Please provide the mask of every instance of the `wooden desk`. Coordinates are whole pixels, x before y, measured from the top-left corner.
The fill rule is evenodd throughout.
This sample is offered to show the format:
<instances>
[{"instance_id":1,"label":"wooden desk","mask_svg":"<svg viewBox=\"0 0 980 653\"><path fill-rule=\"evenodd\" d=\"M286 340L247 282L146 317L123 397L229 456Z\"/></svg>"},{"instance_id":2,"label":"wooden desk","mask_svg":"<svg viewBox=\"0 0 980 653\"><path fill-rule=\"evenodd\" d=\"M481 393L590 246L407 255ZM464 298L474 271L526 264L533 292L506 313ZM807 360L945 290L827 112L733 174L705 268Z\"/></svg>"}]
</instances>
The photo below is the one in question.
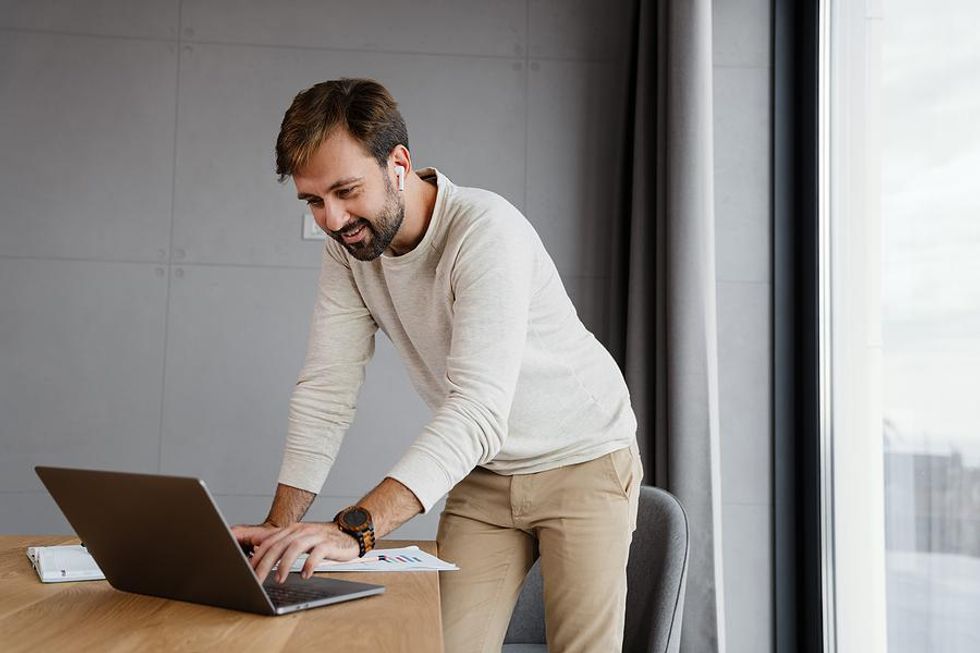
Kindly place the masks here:
<instances>
[{"instance_id":1,"label":"wooden desk","mask_svg":"<svg viewBox=\"0 0 980 653\"><path fill-rule=\"evenodd\" d=\"M366 573L331 573L331 577L386 585L385 594L281 616L265 616L116 591L105 581L41 584L24 551L30 545L76 544L78 539L56 536L0 536L0 651L141 651L310 651L439 653L443 652L438 572ZM379 548L415 545L435 555L435 542L381 541Z\"/></svg>"}]
</instances>

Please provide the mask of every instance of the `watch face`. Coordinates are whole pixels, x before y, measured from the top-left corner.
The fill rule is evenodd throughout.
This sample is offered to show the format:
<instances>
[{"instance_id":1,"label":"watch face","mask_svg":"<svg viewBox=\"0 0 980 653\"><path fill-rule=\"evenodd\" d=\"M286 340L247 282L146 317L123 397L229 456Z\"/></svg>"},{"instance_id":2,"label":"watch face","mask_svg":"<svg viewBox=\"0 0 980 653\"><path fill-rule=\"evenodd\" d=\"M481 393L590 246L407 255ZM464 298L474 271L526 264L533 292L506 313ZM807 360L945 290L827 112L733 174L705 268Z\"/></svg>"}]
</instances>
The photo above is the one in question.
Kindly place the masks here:
<instances>
[{"instance_id":1,"label":"watch face","mask_svg":"<svg viewBox=\"0 0 980 653\"><path fill-rule=\"evenodd\" d=\"M367 515L365 511L359 509L355 509L350 511L345 515L344 520L349 526L356 528L364 525L367 521Z\"/></svg>"}]
</instances>

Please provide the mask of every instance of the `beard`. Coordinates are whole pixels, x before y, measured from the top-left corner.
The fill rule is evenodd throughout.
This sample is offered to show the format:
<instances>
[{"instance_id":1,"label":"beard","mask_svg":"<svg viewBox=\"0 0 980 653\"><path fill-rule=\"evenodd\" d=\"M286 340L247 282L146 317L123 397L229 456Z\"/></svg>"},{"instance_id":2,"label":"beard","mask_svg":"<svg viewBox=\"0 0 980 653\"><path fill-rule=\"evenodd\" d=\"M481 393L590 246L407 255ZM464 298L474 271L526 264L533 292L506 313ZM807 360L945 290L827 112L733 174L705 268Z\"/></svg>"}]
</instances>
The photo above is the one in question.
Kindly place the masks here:
<instances>
[{"instance_id":1,"label":"beard","mask_svg":"<svg viewBox=\"0 0 980 653\"><path fill-rule=\"evenodd\" d=\"M372 219L361 217L356 218L346 228L339 232L331 232L331 236L341 243L352 256L361 261L371 261L380 256L390 245L397 233L404 219L404 206L390 181L385 175L386 196L385 203L380 213ZM348 244L344 242L342 234L355 232L363 226L367 232L360 241Z\"/></svg>"}]
</instances>

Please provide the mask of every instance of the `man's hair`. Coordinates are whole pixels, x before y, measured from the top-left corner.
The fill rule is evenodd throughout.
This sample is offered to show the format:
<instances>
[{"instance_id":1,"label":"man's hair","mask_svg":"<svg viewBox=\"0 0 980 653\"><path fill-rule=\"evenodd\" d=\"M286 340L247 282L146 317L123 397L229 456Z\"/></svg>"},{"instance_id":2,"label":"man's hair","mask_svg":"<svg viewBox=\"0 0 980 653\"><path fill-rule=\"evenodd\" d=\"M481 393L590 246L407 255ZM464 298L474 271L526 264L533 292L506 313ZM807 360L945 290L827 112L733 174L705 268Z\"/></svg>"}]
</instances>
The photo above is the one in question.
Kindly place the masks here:
<instances>
[{"instance_id":1,"label":"man's hair","mask_svg":"<svg viewBox=\"0 0 980 653\"><path fill-rule=\"evenodd\" d=\"M344 128L383 168L393 148L400 144L409 147L407 129L394 99L385 87L373 80L343 78L319 83L297 94L284 116L276 144L276 169L280 183L308 163L319 146L338 128Z\"/></svg>"}]
</instances>

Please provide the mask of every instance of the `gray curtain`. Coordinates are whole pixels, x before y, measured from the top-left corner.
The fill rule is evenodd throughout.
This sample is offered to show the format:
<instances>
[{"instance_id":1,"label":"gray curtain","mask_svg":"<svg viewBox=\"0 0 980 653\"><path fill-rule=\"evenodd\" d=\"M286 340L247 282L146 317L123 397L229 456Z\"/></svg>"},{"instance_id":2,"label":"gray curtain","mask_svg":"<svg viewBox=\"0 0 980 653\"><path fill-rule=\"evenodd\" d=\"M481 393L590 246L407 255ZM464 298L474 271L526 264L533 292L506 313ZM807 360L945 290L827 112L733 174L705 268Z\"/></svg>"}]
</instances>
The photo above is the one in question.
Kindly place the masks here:
<instances>
[{"instance_id":1,"label":"gray curtain","mask_svg":"<svg viewBox=\"0 0 980 653\"><path fill-rule=\"evenodd\" d=\"M646 467L646 482L668 490L678 498L690 516L691 554L680 650L686 653L724 652L725 648L721 545L721 516L713 196L711 9L710 0L640 0L635 11L623 197L628 200L619 227L618 256L614 256L611 349L618 355L629 385L639 424L639 440Z\"/></svg>"}]
</instances>

